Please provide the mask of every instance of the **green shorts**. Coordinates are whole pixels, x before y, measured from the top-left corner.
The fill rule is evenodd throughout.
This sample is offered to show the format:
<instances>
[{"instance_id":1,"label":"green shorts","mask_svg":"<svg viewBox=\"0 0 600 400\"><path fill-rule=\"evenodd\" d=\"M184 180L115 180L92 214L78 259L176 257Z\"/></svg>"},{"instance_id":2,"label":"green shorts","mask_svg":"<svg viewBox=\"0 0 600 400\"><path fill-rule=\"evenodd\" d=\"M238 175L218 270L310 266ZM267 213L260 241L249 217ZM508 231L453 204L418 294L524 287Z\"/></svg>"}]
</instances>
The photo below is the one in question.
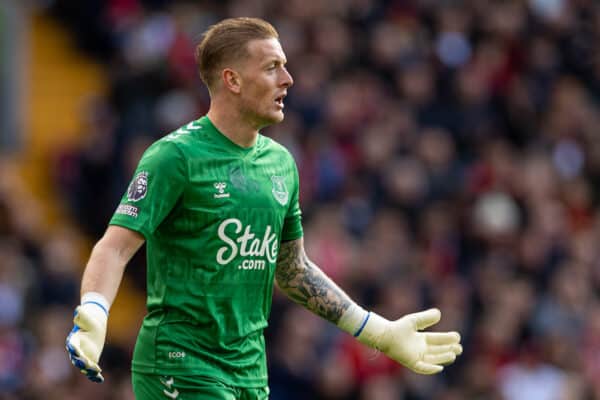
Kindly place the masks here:
<instances>
[{"instance_id":1,"label":"green shorts","mask_svg":"<svg viewBox=\"0 0 600 400\"><path fill-rule=\"evenodd\" d=\"M171 399L178 400L267 400L269 396L269 387L255 388L242 388L229 386L219 381L208 378L200 377L180 376L172 377L132 372L132 385L136 400L167 400Z\"/></svg>"}]
</instances>

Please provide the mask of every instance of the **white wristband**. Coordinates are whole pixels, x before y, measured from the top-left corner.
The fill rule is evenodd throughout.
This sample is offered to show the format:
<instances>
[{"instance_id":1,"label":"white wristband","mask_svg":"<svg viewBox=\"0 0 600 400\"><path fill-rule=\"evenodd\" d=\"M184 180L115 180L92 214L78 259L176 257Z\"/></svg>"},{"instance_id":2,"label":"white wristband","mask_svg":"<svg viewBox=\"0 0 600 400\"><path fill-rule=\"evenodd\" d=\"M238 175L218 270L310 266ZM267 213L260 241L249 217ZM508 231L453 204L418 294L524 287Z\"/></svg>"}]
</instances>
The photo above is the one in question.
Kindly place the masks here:
<instances>
[{"instance_id":1,"label":"white wristband","mask_svg":"<svg viewBox=\"0 0 600 400\"><path fill-rule=\"evenodd\" d=\"M106 298L101 294L97 292L87 292L83 294L81 300L81 304L91 303L97 305L104 310L107 316L109 314L110 306Z\"/></svg>"}]
</instances>

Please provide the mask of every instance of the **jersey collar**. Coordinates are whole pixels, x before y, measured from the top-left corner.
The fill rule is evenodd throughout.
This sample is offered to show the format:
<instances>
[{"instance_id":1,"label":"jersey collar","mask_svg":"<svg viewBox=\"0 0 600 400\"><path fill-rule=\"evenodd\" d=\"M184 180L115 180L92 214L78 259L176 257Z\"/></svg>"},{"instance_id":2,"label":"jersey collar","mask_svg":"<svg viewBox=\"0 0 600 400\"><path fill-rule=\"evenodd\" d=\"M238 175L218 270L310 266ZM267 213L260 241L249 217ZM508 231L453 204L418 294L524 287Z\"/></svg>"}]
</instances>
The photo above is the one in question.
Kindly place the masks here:
<instances>
[{"instance_id":1,"label":"jersey collar","mask_svg":"<svg viewBox=\"0 0 600 400\"><path fill-rule=\"evenodd\" d=\"M214 139L226 149L237 154L247 155L254 152L257 147L262 135L259 134L253 146L247 147L243 147L235 143L222 133L218 129L206 115L201 117L199 121L206 131L208 131L212 138Z\"/></svg>"}]
</instances>

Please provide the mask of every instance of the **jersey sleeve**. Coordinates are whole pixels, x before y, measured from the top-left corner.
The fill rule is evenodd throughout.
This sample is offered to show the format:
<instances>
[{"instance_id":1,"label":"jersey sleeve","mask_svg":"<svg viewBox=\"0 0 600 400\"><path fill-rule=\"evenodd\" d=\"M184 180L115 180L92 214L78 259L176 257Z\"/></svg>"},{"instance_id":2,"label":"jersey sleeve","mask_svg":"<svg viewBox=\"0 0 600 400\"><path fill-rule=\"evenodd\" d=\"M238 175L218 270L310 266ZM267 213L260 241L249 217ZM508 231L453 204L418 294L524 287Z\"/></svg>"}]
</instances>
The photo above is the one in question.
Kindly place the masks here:
<instances>
[{"instance_id":1,"label":"jersey sleeve","mask_svg":"<svg viewBox=\"0 0 600 400\"><path fill-rule=\"evenodd\" d=\"M303 236L303 231L301 217L301 211L299 203L299 177L297 167L292 158L293 182L292 195L288 210L284 220L284 222L281 239L283 241L289 241L298 239Z\"/></svg>"},{"instance_id":2,"label":"jersey sleeve","mask_svg":"<svg viewBox=\"0 0 600 400\"><path fill-rule=\"evenodd\" d=\"M109 224L122 226L141 233L146 239L151 236L165 218L171 211L182 194L187 178L187 169L183 155L175 143L164 140L156 142L147 149L140 160L130 184L114 214Z\"/></svg>"}]
</instances>

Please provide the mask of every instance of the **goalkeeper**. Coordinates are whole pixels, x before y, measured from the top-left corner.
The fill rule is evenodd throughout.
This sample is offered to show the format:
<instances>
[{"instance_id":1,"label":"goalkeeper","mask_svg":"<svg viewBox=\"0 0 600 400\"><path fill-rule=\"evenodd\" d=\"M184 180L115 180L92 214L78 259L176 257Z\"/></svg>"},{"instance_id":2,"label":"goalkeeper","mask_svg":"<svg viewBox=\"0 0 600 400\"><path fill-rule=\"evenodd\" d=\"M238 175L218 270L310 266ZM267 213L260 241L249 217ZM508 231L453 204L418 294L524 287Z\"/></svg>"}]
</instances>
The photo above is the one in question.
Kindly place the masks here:
<instances>
[{"instance_id":1,"label":"goalkeeper","mask_svg":"<svg viewBox=\"0 0 600 400\"><path fill-rule=\"evenodd\" d=\"M211 104L207 114L153 143L142 156L129 187L116 210L103 237L95 245L82 278L82 295L66 345L73 364L93 381L103 382L99 361L104 344L110 307L118 290L126 264L145 241L147 245L147 312L139 332L132 362L132 385L137 399L268 399L267 368L263 331L267 324L272 298L273 280L289 298L417 373L432 374L439 372L462 352L459 333L419 332L440 320L440 310L432 309L389 321L358 306L308 258L304 252L297 167L290 153L277 143L259 133L260 128L283 121L283 100L294 81L285 66L286 58L274 28L264 20L249 18L226 19L209 28L195 51L200 75L210 92Z\"/></svg>"}]
</instances>

